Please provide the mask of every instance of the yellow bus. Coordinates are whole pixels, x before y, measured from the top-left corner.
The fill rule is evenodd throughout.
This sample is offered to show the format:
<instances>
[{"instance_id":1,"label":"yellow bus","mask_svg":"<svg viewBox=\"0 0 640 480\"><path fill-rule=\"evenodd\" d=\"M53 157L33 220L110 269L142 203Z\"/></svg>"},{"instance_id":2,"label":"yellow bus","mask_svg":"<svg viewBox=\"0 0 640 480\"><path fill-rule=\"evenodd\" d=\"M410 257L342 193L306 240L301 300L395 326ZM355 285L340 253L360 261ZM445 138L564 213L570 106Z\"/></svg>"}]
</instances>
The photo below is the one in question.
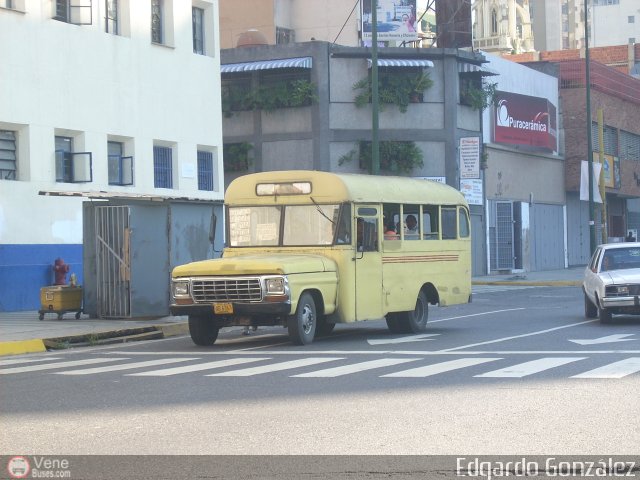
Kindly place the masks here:
<instances>
[{"instance_id":1,"label":"yellow bus","mask_svg":"<svg viewBox=\"0 0 640 480\"><path fill-rule=\"evenodd\" d=\"M360 175L298 170L256 173L237 178L228 187L225 198L226 220L226 240L222 258L195 262L175 267L172 272L172 315L188 315L190 335L195 344L204 346L215 343L220 327L284 325L293 344L311 344L315 336L329 334L336 324L385 318L390 331L396 333L419 333L426 329L429 304L445 306L471 302L471 237L468 205L460 192L449 186L432 181L399 177Z\"/></svg>"}]
</instances>

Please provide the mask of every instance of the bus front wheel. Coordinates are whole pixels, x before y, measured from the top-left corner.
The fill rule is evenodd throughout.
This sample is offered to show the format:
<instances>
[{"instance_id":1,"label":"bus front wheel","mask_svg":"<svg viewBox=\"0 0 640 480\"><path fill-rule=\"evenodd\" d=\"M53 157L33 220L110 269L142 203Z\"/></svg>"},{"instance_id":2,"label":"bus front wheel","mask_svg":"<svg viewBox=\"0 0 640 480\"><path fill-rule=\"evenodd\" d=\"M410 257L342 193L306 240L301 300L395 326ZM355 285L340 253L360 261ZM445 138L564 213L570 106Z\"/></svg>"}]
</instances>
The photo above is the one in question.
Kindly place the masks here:
<instances>
[{"instance_id":1,"label":"bus front wheel","mask_svg":"<svg viewBox=\"0 0 640 480\"><path fill-rule=\"evenodd\" d=\"M428 300L426 295L422 290L418 296L414 311L401 312L397 314L396 319L399 328L402 333L419 333L425 331L426 329L428 317Z\"/></svg>"},{"instance_id":2,"label":"bus front wheel","mask_svg":"<svg viewBox=\"0 0 640 480\"><path fill-rule=\"evenodd\" d=\"M196 316L190 315L188 319L189 332L192 340L197 346L211 346L217 339L219 331L219 327L215 326L210 318L203 316Z\"/></svg>"},{"instance_id":3,"label":"bus front wheel","mask_svg":"<svg viewBox=\"0 0 640 480\"><path fill-rule=\"evenodd\" d=\"M303 293L300 298L298 304L295 314L289 317L287 323L288 331L290 339L295 345L306 345L312 343L316 332L317 319L315 302L311 293Z\"/></svg>"}]
</instances>

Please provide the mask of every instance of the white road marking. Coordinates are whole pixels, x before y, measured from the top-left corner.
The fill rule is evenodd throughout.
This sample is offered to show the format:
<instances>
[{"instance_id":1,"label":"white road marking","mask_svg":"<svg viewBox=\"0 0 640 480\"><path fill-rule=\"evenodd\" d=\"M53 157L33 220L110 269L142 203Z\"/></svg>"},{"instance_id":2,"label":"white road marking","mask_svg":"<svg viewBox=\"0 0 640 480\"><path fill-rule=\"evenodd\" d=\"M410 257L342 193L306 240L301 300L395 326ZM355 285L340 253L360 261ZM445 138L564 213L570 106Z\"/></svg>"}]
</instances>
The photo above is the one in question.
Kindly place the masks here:
<instances>
[{"instance_id":1,"label":"white road marking","mask_svg":"<svg viewBox=\"0 0 640 480\"><path fill-rule=\"evenodd\" d=\"M520 378L573 362L585 359L587 357L572 357L568 358L556 357L548 357L518 364L500 369L477 375L474 377L487 378Z\"/></svg>"},{"instance_id":2,"label":"white road marking","mask_svg":"<svg viewBox=\"0 0 640 480\"><path fill-rule=\"evenodd\" d=\"M83 365L103 363L118 361L123 360L129 360L126 358L92 358L88 359L80 360L57 362L45 364L32 365L21 367L17 367L5 369L0 369L0 374L9 374L30 372L48 370L66 367L71 367Z\"/></svg>"},{"instance_id":3,"label":"white road marking","mask_svg":"<svg viewBox=\"0 0 640 480\"><path fill-rule=\"evenodd\" d=\"M624 338L635 335L633 334L613 334L615 335L610 335L593 339L569 339L568 341L581 345L590 345L608 343L612 343L629 341L633 341L638 339Z\"/></svg>"},{"instance_id":4,"label":"white road marking","mask_svg":"<svg viewBox=\"0 0 640 480\"><path fill-rule=\"evenodd\" d=\"M0 366L14 365L18 364L38 362L42 362L52 360L59 360L63 357L43 357L39 358L19 359L10 359L0 360Z\"/></svg>"},{"instance_id":5,"label":"white road marking","mask_svg":"<svg viewBox=\"0 0 640 480\"><path fill-rule=\"evenodd\" d=\"M419 341L434 340L427 337L433 337L441 334L419 334L417 335L413 335L396 338L394 338L367 340L367 342L371 345L397 344L402 343L409 343Z\"/></svg>"},{"instance_id":6,"label":"white road marking","mask_svg":"<svg viewBox=\"0 0 640 480\"><path fill-rule=\"evenodd\" d=\"M487 315L496 313L500 313L516 311L524 310L527 308L521 307L518 308L506 309L491 311L459 316L451 317L435 320L428 320L428 324L443 322L453 320L473 317Z\"/></svg>"},{"instance_id":7,"label":"white road marking","mask_svg":"<svg viewBox=\"0 0 640 480\"><path fill-rule=\"evenodd\" d=\"M473 285L472 288L472 292L474 295L478 295L487 293L491 293L507 291L520 290L534 288L538 288L542 285Z\"/></svg>"},{"instance_id":8,"label":"white road marking","mask_svg":"<svg viewBox=\"0 0 640 480\"><path fill-rule=\"evenodd\" d=\"M613 378L618 379L640 371L640 357L630 357L630 358L609 364L571 377L572 378L588 378L609 379Z\"/></svg>"},{"instance_id":9,"label":"white road marking","mask_svg":"<svg viewBox=\"0 0 640 480\"><path fill-rule=\"evenodd\" d=\"M354 364L320 370L303 374L293 375L291 377L316 378L331 378L360 372L373 369L396 365L409 362L420 360L419 358L412 358L408 359L381 359L362 362Z\"/></svg>"},{"instance_id":10,"label":"white road marking","mask_svg":"<svg viewBox=\"0 0 640 480\"><path fill-rule=\"evenodd\" d=\"M167 376L212 369L220 368L266 360L272 360L268 357L262 357L260 358L234 358L184 366L156 370L136 373L125 375L128 376Z\"/></svg>"},{"instance_id":11,"label":"white road marking","mask_svg":"<svg viewBox=\"0 0 640 480\"><path fill-rule=\"evenodd\" d=\"M264 366L233 370L214 374L209 374L205 376L217 376L240 377L250 376L302 367L312 365L338 360L343 360L345 359L336 357L332 358L324 358L312 357L302 359L282 362Z\"/></svg>"},{"instance_id":12,"label":"white road marking","mask_svg":"<svg viewBox=\"0 0 640 480\"><path fill-rule=\"evenodd\" d=\"M198 358L168 358L166 359L162 359L116 365L76 370L72 370L64 372L54 372L54 374L63 375L85 375L110 372L138 368L142 368L146 367L187 361L198 360Z\"/></svg>"},{"instance_id":13,"label":"white road marking","mask_svg":"<svg viewBox=\"0 0 640 480\"><path fill-rule=\"evenodd\" d=\"M447 352L464 349L477 346L484 345L506 341L514 339L537 335L572 327L595 322L600 320L595 319L561 326L543 330L541 330L524 334L501 338L488 341L471 344L466 345L442 350L442 352Z\"/></svg>"},{"instance_id":14,"label":"white road marking","mask_svg":"<svg viewBox=\"0 0 640 480\"><path fill-rule=\"evenodd\" d=\"M407 378L421 378L455 370L467 367L494 361L501 360L501 358L462 358L429 365L406 370L389 374L383 375L380 377Z\"/></svg>"}]
</instances>

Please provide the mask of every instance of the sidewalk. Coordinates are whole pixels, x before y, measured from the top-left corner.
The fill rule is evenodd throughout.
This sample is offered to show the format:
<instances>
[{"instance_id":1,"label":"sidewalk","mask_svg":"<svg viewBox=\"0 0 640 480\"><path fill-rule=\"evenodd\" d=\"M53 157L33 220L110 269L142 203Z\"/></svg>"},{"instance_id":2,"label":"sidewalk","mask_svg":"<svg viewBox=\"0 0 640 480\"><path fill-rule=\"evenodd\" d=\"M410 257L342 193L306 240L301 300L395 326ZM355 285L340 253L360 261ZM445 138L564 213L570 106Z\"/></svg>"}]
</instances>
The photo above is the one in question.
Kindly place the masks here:
<instances>
[{"instance_id":1,"label":"sidewalk","mask_svg":"<svg viewBox=\"0 0 640 480\"><path fill-rule=\"evenodd\" d=\"M170 316L147 319L117 320L103 320L90 318L82 314L80 319L75 319L74 313L67 313L62 320L58 320L56 314L47 314L42 322L38 318L38 311L23 311L21 312L0 312L0 356L13 355L82 346L129 342L169 337L188 334L187 317L174 317ZM541 286L580 286L584 267L576 267L569 269L516 273L474 277L472 281L473 285L518 285Z\"/></svg>"}]
</instances>

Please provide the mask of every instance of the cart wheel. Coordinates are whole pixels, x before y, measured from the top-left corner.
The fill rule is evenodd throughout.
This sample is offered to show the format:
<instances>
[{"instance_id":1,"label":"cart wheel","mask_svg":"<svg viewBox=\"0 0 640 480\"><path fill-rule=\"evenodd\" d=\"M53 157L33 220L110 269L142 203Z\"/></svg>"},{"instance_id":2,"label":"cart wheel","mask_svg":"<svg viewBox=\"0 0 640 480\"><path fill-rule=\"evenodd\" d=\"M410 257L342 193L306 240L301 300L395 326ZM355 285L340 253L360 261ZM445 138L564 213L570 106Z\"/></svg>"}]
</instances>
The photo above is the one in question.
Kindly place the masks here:
<instances>
[{"instance_id":1,"label":"cart wheel","mask_svg":"<svg viewBox=\"0 0 640 480\"><path fill-rule=\"evenodd\" d=\"M79 312L76 312L75 317L75 319L80 319L81 313L81 311L77 311Z\"/></svg>"},{"instance_id":2,"label":"cart wheel","mask_svg":"<svg viewBox=\"0 0 640 480\"><path fill-rule=\"evenodd\" d=\"M57 318L59 319L57 320L62 320L63 318L63 313L58 313Z\"/></svg>"},{"instance_id":3,"label":"cart wheel","mask_svg":"<svg viewBox=\"0 0 640 480\"><path fill-rule=\"evenodd\" d=\"M39 319L40 321L44 320L44 313L39 313Z\"/></svg>"}]
</instances>

